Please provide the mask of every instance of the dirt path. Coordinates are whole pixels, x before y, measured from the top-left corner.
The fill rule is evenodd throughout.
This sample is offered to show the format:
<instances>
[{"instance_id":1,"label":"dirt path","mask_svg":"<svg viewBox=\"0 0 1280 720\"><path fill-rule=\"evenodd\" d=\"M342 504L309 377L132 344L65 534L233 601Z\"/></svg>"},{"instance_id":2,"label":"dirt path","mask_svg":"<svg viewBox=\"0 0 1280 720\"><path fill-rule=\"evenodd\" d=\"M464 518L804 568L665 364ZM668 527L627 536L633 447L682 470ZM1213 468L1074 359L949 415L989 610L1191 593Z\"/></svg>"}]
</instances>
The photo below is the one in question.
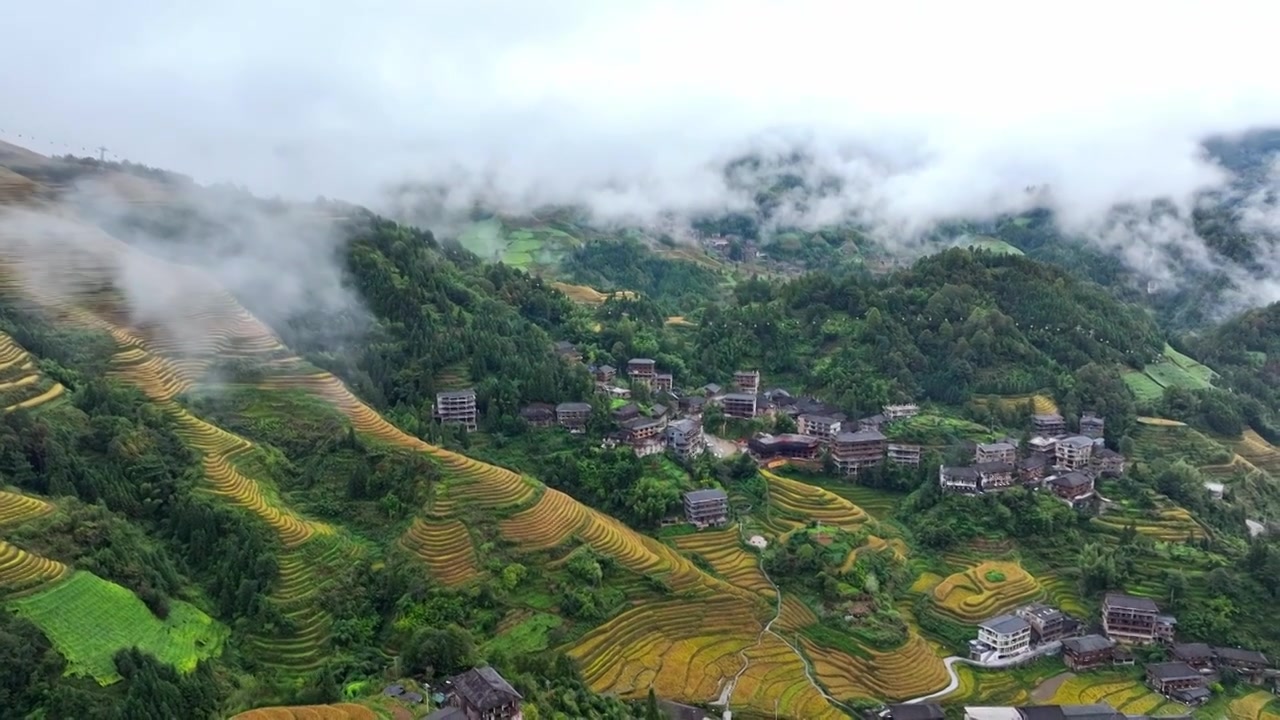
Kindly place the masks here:
<instances>
[{"instance_id":1,"label":"dirt path","mask_svg":"<svg viewBox=\"0 0 1280 720\"><path fill-rule=\"evenodd\" d=\"M1057 692L1064 683L1076 675L1071 672L1064 672L1044 681L1033 690L1030 696L1033 702L1038 703L1045 703L1052 699Z\"/></svg>"}]
</instances>

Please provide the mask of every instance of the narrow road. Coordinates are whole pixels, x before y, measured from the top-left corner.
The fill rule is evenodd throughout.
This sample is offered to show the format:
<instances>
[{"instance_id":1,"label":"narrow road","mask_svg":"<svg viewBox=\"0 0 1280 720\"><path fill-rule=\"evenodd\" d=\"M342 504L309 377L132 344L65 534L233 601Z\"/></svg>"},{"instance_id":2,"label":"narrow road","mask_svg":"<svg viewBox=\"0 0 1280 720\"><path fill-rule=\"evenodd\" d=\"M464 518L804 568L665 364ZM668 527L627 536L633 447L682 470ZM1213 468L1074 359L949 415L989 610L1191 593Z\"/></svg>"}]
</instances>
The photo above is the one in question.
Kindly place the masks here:
<instances>
[{"instance_id":1,"label":"narrow road","mask_svg":"<svg viewBox=\"0 0 1280 720\"><path fill-rule=\"evenodd\" d=\"M1061 641L1055 641L1039 646L1033 651L1010 658L988 662L984 662L958 656L951 656L943 659L944 665L950 677L950 683L943 689L927 695L904 701L905 704L917 703L944 696L955 690L960 685L960 680L954 668L956 664L964 664L983 669L998 669L1012 667L1028 661L1034 658L1055 653L1061 648Z\"/></svg>"}]
</instances>

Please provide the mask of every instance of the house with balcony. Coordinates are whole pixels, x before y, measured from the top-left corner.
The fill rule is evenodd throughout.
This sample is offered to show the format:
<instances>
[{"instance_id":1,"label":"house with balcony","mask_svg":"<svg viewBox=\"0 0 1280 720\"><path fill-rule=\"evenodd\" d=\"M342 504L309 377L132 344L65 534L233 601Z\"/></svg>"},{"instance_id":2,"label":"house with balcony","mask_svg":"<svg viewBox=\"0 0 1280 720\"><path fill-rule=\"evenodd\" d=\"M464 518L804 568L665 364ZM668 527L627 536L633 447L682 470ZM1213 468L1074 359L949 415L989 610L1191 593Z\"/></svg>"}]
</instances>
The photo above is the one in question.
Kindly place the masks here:
<instances>
[{"instance_id":1,"label":"house with balcony","mask_svg":"<svg viewBox=\"0 0 1280 720\"><path fill-rule=\"evenodd\" d=\"M919 406L913 403L887 405L883 406L882 411L887 420L890 421L909 418L919 414Z\"/></svg>"},{"instance_id":2,"label":"house with balcony","mask_svg":"<svg viewBox=\"0 0 1280 720\"><path fill-rule=\"evenodd\" d=\"M1032 452L1026 457L1019 459L1015 464L1019 482L1025 485L1040 485L1046 476L1050 465L1048 457L1044 454L1039 452Z\"/></svg>"},{"instance_id":3,"label":"house with balcony","mask_svg":"<svg viewBox=\"0 0 1280 720\"><path fill-rule=\"evenodd\" d=\"M939 466L939 487L945 491L976 494L981 491L980 479L976 470L970 466Z\"/></svg>"},{"instance_id":4,"label":"house with balcony","mask_svg":"<svg viewBox=\"0 0 1280 720\"><path fill-rule=\"evenodd\" d=\"M1091 465L1094 446L1093 439L1083 436L1071 436L1059 440L1055 449L1055 466L1063 470L1071 471L1087 469Z\"/></svg>"},{"instance_id":5,"label":"house with balcony","mask_svg":"<svg viewBox=\"0 0 1280 720\"><path fill-rule=\"evenodd\" d=\"M748 448L752 455L762 461L778 458L810 461L818 459L822 450L821 441L813 436L790 433L776 434L759 434L748 440Z\"/></svg>"},{"instance_id":6,"label":"house with balcony","mask_svg":"<svg viewBox=\"0 0 1280 720\"><path fill-rule=\"evenodd\" d=\"M437 392L433 414L436 420L442 424L455 424L463 426L469 431L475 431L477 427L477 417L476 394L474 389L469 388L461 390Z\"/></svg>"},{"instance_id":7,"label":"house with balcony","mask_svg":"<svg viewBox=\"0 0 1280 720\"><path fill-rule=\"evenodd\" d=\"M1027 621L1031 628L1032 643L1036 645L1059 640L1076 634L1079 629L1079 623L1075 620L1060 610L1042 603L1037 602L1015 609L1015 614Z\"/></svg>"},{"instance_id":8,"label":"house with balcony","mask_svg":"<svg viewBox=\"0 0 1280 720\"><path fill-rule=\"evenodd\" d=\"M750 393L728 393L721 398L721 403L725 416L742 419L752 419L758 414L758 396Z\"/></svg>"},{"instance_id":9,"label":"house with balcony","mask_svg":"<svg viewBox=\"0 0 1280 720\"><path fill-rule=\"evenodd\" d=\"M667 448L677 457L683 460L688 460L702 453L704 449L704 441L703 430L700 422L692 418L685 418L671 423L666 427L666 438Z\"/></svg>"},{"instance_id":10,"label":"house with balcony","mask_svg":"<svg viewBox=\"0 0 1280 720\"><path fill-rule=\"evenodd\" d=\"M738 392L748 394L755 395L759 393L760 387L760 374L758 370L739 370L734 373L733 379L733 383Z\"/></svg>"},{"instance_id":11,"label":"house with balcony","mask_svg":"<svg viewBox=\"0 0 1280 720\"><path fill-rule=\"evenodd\" d=\"M1068 638L1062 641L1062 657L1065 665L1070 669L1077 672L1112 665L1115 642L1101 635L1092 634L1079 637Z\"/></svg>"},{"instance_id":12,"label":"house with balcony","mask_svg":"<svg viewBox=\"0 0 1280 720\"><path fill-rule=\"evenodd\" d=\"M1069 472L1062 475L1056 475L1046 480L1050 489L1056 496L1074 503L1092 496L1094 489L1094 478L1082 472Z\"/></svg>"},{"instance_id":13,"label":"house with balcony","mask_svg":"<svg viewBox=\"0 0 1280 720\"><path fill-rule=\"evenodd\" d=\"M831 416L806 414L798 416L797 425L800 434L808 435L816 437L825 444L830 443L841 430L841 420Z\"/></svg>"},{"instance_id":14,"label":"house with balcony","mask_svg":"<svg viewBox=\"0 0 1280 720\"><path fill-rule=\"evenodd\" d=\"M672 373L655 373L653 377L653 387L655 391L671 391L673 388L674 378Z\"/></svg>"},{"instance_id":15,"label":"house with balcony","mask_svg":"<svg viewBox=\"0 0 1280 720\"><path fill-rule=\"evenodd\" d=\"M592 407L589 403L581 402L566 402L556 405L555 410L556 422L562 427L572 430L584 430L592 412Z\"/></svg>"},{"instance_id":16,"label":"house with balcony","mask_svg":"<svg viewBox=\"0 0 1280 720\"><path fill-rule=\"evenodd\" d=\"M865 431L881 431L885 425L890 421L883 413L864 417L858 420L858 429Z\"/></svg>"},{"instance_id":17,"label":"house with balcony","mask_svg":"<svg viewBox=\"0 0 1280 720\"><path fill-rule=\"evenodd\" d=\"M855 433L841 432L836 435L830 449L830 454L839 474L847 476L856 474L862 469L880 465L884 460L887 449L887 438L877 430L861 430Z\"/></svg>"},{"instance_id":18,"label":"house with balcony","mask_svg":"<svg viewBox=\"0 0 1280 720\"><path fill-rule=\"evenodd\" d=\"M1105 422L1103 418L1091 412L1085 412L1081 417L1079 422L1080 434L1092 438L1102 438L1104 435Z\"/></svg>"},{"instance_id":19,"label":"house with balcony","mask_svg":"<svg viewBox=\"0 0 1280 720\"><path fill-rule=\"evenodd\" d=\"M1174 660L1183 662L1195 669L1202 672L1208 672L1214 669L1215 661L1215 652L1207 643L1179 643L1173 645L1170 651L1170 657Z\"/></svg>"},{"instance_id":20,"label":"house with balcony","mask_svg":"<svg viewBox=\"0 0 1280 720\"><path fill-rule=\"evenodd\" d=\"M636 455L642 457L662 452L665 445L664 439L662 434L667 424L665 420L641 416L621 423L623 442L631 448Z\"/></svg>"},{"instance_id":21,"label":"house with balcony","mask_svg":"<svg viewBox=\"0 0 1280 720\"><path fill-rule=\"evenodd\" d=\"M1012 487L1015 483L1015 467L1011 462L995 461L975 463L972 467L978 475L980 487L983 492L994 492Z\"/></svg>"},{"instance_id":22,"label":"house with balcony","mask_svg":"<svg viewBox=\"0 0 1280 720\"><path fill-rule=\"evenodd\" d=\"M1261 652L1237 648L1223 647L1213 647L1214 665L1219 669L1230 669L1245 675L1255 675L1267 670L1271 666L1268 658Z\"/></svg>"},{"instance_id":23,"label":"house with balcony","mask_svg":"<svg viewBox=\"0 0 1280 720\"><path fill-rule=\"evenodd\" d=\"M970 655L972 659L988 662L1017 656L1029 652L1031 644L1031 628L1027 621L1013 614L1005 614L984 621L978 625L978 638L970 642Z\"/></svg>"},{"instance_id":24,"label":"house with balcony","mask_svg":"<svg viewBox=\"0 0 1280 720\"><path fill-rule=\"evenodd\" d=\"M1041 436L1037 435L1030 438L1027 443L1029 451L1033 453L1042 453L1051 458L1055 456L1058 439L1054 437Z\"/></svg>"},{"instance_id":25,"label":"house with balcony","mask_svg":"<svg viewBox=\"0 0 1280 720\"><path fill-rule=\"evenodd\" d=\"M975 453L975 463L999 462L1013 464L1017 459L1017 446L1009 441L1001 441L990 443L981 443L977 445Z\"/></svg>"},{"instance_id":26,"label":"house with balcony","mask_svg":"<svg viewBox=\"0 0 1280 720\"><path fill-rule=\"evenodd\" d=\"M1093 464L1099 474L1111 477L1117 477L1123 474L1126 466L1126 460L1123 455L1108 448L1103 447L1093 450Z\"/></svg>"},{"instance_id":27,"label":"house with balcony","mask_svg":"<svg viewBox=\"0 0 1280 720\"><path fill-rule=\"evenodd\" d=\"M1044 414L1032 414L1032 428L1034 433L1038 435L1053 436L1060 435L1066 433L1066 422L1062 415L1055 413L1048 413Z\"/></svg>"},{"instance_id":28,"label":"house with balcony","mask_svg":"<svg viewBox=\"0 0 1280 720\"><path fill-rule=\"evenodd\" d=\"M594 379L598 383L608 383L612 381L616 378L617 369L610 365L604 364L590 368Z\"/></svg>"},{"instance_id":29,"label":"house with balcony","mask_svg":"<svg viewBox=\"0 0 1280 720\"><path fill-rule=\"evenodd\" d=\"M1104 634L1109 638L1119 643L1134 644L1152 644L1158 641L1157 619L1161 616L1158 605L1151 599L1118 593L1108 593L1104 598L1101 611Z\"/></svg>"},{"instance_id":30,"label":"house with balcony","mask_svg":"<svg viewBox=\"0 0 1280 720\"><path fill-rule=\"evenodd\" d=\"M548 427L554 424L556 419L555 411L555 407L546 403L532 403L520 409L519 414L522 419L532 427Z\"/></svg>"},{"instance_id":31,"label":"house with balcony","mask_svg":"<svg viewBox=\"0 0 1280 720\"><path fill-rule=\"evenodd\" d=\"M722 526L728 523L728 498L726 493L719 489L701 489L684 493L683 499L686 518L688 522L700 528L711 526Z\"/></svg>"},{"instance_id":32,"label":"house with balcony","mask_svg":"<svg viewBox=\"0 0 1280 720\"><path fill-rule=\"evenodd\" d=\"M1201 705L1211 698L1204 675L1184 662L1173 661L1149 664L1145 667L1147 684L1156 692L1189 705Z\"/></svg>"},{"instance_id":33,"label":"house with balcony","mask_svg":"<svg viewBox=\"0 0 1280 720\"><path fill-rule=\"evenodd\" d=\"M897 443L887 443L886 459L891 463L914 467L919 467L922 457L922 448L920 445Z\"/></svg>"}]
</instances>

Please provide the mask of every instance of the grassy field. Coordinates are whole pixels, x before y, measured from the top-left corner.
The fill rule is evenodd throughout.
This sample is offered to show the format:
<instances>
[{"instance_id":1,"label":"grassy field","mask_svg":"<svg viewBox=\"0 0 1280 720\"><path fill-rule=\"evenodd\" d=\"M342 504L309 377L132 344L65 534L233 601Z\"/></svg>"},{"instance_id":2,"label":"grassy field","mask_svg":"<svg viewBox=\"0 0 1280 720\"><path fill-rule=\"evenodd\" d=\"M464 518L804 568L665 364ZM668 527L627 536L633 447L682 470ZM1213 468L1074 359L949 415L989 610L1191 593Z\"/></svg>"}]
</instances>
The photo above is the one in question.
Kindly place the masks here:
<instances>
[{"instance_id":1,"label":"grassy field","mask_svg":"<svg viewBox=\"0 0 1280 720\"><path fill-rule=\"evenodd\" d=\"M1151 402L1158 401L1167 387L1182 387L1192 389L1202 389L1210 387L1216 375L1210 368L1166 345L1161 359L1157 362L1146 365L1141 372L1134 370L1127 371L1123 376L1124 381L1136 398L1141 401Z\"/></svg>"},{"instance_id":2,"label":"grassy field","mask_svg":"<svg viewBox=\"0 0 1280 720\"><path fill-rule=\"evenodd\" d=\"M1024 255L1022 251L1007 242L991 236L977 236L961 244L963 246L975 250L984 250L998 254L1017 255Z\"/></svg>"},{"instance_id":3,"label":"grassy field","mask_svg":"<svg viewBox=\"0 0 1280 720\"><path fill-rule=\"evenodd\" d=\"M458 238L461 245L487 260L499 260L505 264L522 268L528 268L535 265L546 266L556 265L565 254L583 242L577 237L559 229L535 223L527 225L494 218L471 224Z\"/></svg>"},{"instance_id":4,"label":"grassy field","mask_svg":"<svg viewBox=\"0 0 1280 720\"><path fill-rule=\"evenodd\" d=\"M970 440L980 442L988 442L997 438L998 434L983 426L964 419L927 412L923 412L916 416L891 423L883 430L890 441L912 443L928 446L948 445L958 440Z\"/></svg>"},{"instance_id":5,"label":"grassy field","mask_svg":"<svg viewBox=\"0 0 1280 720\"><path fill-rule=\"evenodd\" d=\"M135 646L184 671L192 671L199 659L219 654L228 630L191 605L177 600L171 601L169 618L160 621L131 591L86 572L77 572L68 579L36 594L12 600L9 604L16 613L38 625L68 662L68 674L92 677L103 686L119 680L112 658L117 651Z\"/></svg>"}]
</instances>

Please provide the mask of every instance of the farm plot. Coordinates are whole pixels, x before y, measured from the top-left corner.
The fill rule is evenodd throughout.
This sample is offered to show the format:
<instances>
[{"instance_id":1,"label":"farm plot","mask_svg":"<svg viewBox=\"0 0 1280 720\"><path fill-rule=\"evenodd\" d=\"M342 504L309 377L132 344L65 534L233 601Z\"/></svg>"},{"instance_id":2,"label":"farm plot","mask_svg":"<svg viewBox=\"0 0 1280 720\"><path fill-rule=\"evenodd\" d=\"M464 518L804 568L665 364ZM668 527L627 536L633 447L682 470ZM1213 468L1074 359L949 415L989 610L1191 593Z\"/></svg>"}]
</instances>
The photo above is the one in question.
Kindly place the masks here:
<instances>
[{"instance_id":1,"label":"farm plot","mask_svg":"<svg viewBox=\"0 0 1280 720\"><path fill-rule=\"evenodd\" d=\"M40 499L14 492L0 490L0 527L7 525L15 525L51 513L54 508L52 504Z\"/></svg>"},{"instance_id":2,"label":"farm plot","mask_svg":"<svg viewBox=\"0 0 1280 720\"><path fill-rule=\"evenodd\" d=\"M1243 697L1235 699L1230 704L1228 710L1230 720L1280 720L1280 703L1273 694L1259 690Z\"/></svg>"},{"instance_id":3,"label":"farm plot","mask_svg":"<svg viewBox=\"0 0 1280 720\"><path fill-rule=\"evenodd\" d=\"M677 537L673 541L677 548L687 553L697 554L706 560L716 572L732 584L770 598L776 595L760 568L758 559L743 549L737 530L731 528L719 531L706 531Z\"/></svg>"},{"instance_id":4,"label":"farm plot","mask_svg":"<svg viewBox=\"0 0 1280 720\"><path fill-rule=\"evenodd\" d=\"M935 610L958 621L971 624L976 623L1025 603L1039 599L1045 593L1039 583L1016 562L1002 561L988 561L962 572L949 576L932 589L932 596Z\"/></svg>"},{"instance_id":5,"label":"farm plot","mask_svg":"<svg viewBox=\"0 0 1280 720\"><path fill-rule=\"evenodd\" d=\"M247 711L233 716L231 720L377 720L379 715L366 706L349 703L331 705L285 706L265 707Z\"/></svg>"},{"instance_id":6,"label":"farm plot","mask_svg":"<svg viewBox=\"0 0 1280 720\"><path fill-rule=\"evenodd\" d=\"M602 292L585 285L577 285L561 282L554 282L550 284L575 302L588 305L601 305L612 295L616 295L621 299L635 299L639 295L633 291L625 290L615 291L611 293Z\"/></svg>"},{"instance_id":7,"label":"farm plot","mask_svg":"<svg viewBox=\"0 0 1280 720\"><path fill-rule=\"evenodd\" d=\"M765 634L760 645L749 648L745 654L750 664L738 681L729 700L729 708L741 712L743 708L769 712L777 701L778 714L783 717L813 719L817 720L843 718L848 716L831 705L807 679L803 664L792 648L773 634Z\"/></svg>"},{"instance_id":8,"label":"farm plot","mask_svg":"<svg viewBox=\"0 0 1280 720\"><path fill-rule=\"evenodd\" d=\"M1253 430L1247 428L1244 432L1242 438L1235 446L1235 452L1254 466L1270 474L1274 477L1280 477L1280 450L1268 442Z\"/></svg>"},{"instance_id":9,"label":"farm plot","mask_svg":"<svg viewBox=\"0 0 1280 720\"><path fill-rule=\"evenodd\" d=\"M1051 396L1043 393L1032 393L1017 395L975 395L971 400L976 404L986 406L994 406L1006 411L1019 411L1030 404L1034 413L1039 414L1054 414L1060 412L1058 407Z\"/></svg>"},{"instance_id":10,"label":"farm plot","mask_svg":"<svg viewBox=\"0 0 1280 720\"><path fill-rule=\"evenodd\" d=\"M1150 403L1159 401L1163 394L1164 388L1143 371L1129 369L1122 373L1122 379L1130 391L1138 401Z\"/></svg>"},{"instance_id":11,"label":"farm plot","mask_svg":"<svg viewBox=\"0 0 1280 720\"><path fill-rule=\"evenodd\" d=\"M1140 418L1139 423L1132 434L1134 441L1133 461L1149 463L1158 460L1172 462L1181 459L1195 466L1216 464L1228 459L1232 453L1224 447L1196 430L1181 423L1175 424L1171 421L1158 422L1159 418Z\"/></svg>"},{"instance_id":12,"label":"farm plot","mask_svg":"<svg viewBox=\"0 0 1280 720\"><path fill-rule=\"evenodd\" d=\"M1131 391L1139 401L1156 401L1162 396L1165 388L1178 387L1193 389L1204 389L1210 387L1216 373L1206 366L1165 344L1161 359L1145 366L1141 372L1135 371L1126 372L1123 377Z\"/></svg>"},{"instance_id":13,"label":"farm plot","mask_svg":"<svg viewBox=\"0 0 1280 720\"><path fill-rule=\"evenodd\" d=\"M845 499L825 489L780 476L763 469L762 474L768 482L770 503L785 516L797 517L803 522L814 520L850 531L855 530L868 522L870 518L864 510Z\"/></svg>"},{"instance_id":14,"label":"farm plot","mask_svg":"<svg viewBox=\"0 0 1280 720\"><path fill-rule=\"evenodd\" d=\"M917 444L927 446L941 446L964 440L979 442L990 442L998 437L991 429L965 419L926 412L918 415L890 423L884 431L890 441Z\"/></svg>"},{"instance_id":15,"label":"farm plot","mask_svg":"<svg viewBox=\"0 0 1280 720\"><path fill-rule=\"evenodd\" d=\"M48 585L64 578L71 571L68 567L59 562L31 553L0 539L0 598L32 594Z\"/></svg>"},{"instance_id":16,"label":"farm plot","mask_svg":"<svg viewBox=\"0 0 1280 720\"><path fill-rule=\"evenodd\" d=\"M1149 490L1150 508L1140 508L1128 503L1115 503L1109 506L1105 513L1090 520L1090 525L1100 531L1113 536L1120 536L1130 524L1138 533L1160 541L1177 542L1202 539L1208 536L1207 530L1187 510L1174 504L1169 498Z\"/></svg>"},{"instance_id":17,"label":"farm plot","mask_svg":"<svg viewBox=\"0 0 1280 720\"><path fill-rule=\"evenodd\" d=\"M651 685L661 697L703 701L715 696L723 682L741 667L739 651L754 644L761 627L762 606L731 596L720 596L699 600L677 600L649 603L624 612L590 632L568 650L568 655L580 665L584 680L597 692L615 693L626 698L642 697Z\"/></svg>"},{"instance_id":18,"label":"farm plot","mask_svg":"<svg viewBox=\"0 0 1280 720\"><path fill-rule=\"evenodd\" d=\"M1147 715L1156 716L1185 714L1186 707L1168 700L1152 691L1131 675L1103 671L1077 675L1064 682L1051 699L1050 704L1082 704L1105 703L1128 715Z\"/></svg>"},{"instance_id":19,"label":"farm plot","mask_svg":"<svg viewBox=\"0 0 1280 720\"><path fill-rule=\"evenodd\" d=\"M86 572L76 572L68 579L38 593L12 600L9 604L18 614L39 626L67 661L69 674L94 678L99 684L106 685L120 680L113 661L114 654L121 649L137 647L184 672L193 670L198 660L219 654L228 630L188 603L172 599L168 618L161 620L152 615L144 603L127 589Z\"/></svg>"},{"instance_id":20,"label":"farm plot","mask_svg":"<svg viewBox=\"0 0 1280 720\"><path fill-rule=\"evenodd\" d=\"M913 698L939 690L948 684L949 676L942 661L921 636L912 632L907 642L893 651L882 652L868 651L868 658L856 657L842 651L823 647L806 639L802 641L804 651L812 661L815 674L833 696L840 698L871 698L891 701Z\"/></svg>"},{"instance_id":21,"label":"farm plot","mask_svg":"<svg viewBox=\"0 0 1280 720\"><path fill-rule=\"evenodd\" d=\"M458 520L430 520L416 518L410 528L401 538L400 542L405 549L412 553L426 565L431 574L446 585L453 586L464 584L479 575L474 548L466 526Z\"/></svg>"},{"instance_id":22,"label":"farm plot","mask_svg":"<svg viewBox=\"0 0 1280 720\"><path fill-rule=\"evenodd\" d=\"M522 550L542 550L559 546L586 522L587 508L563 492L547 487L538 502L528 509L500 522L500 528L504 536L518 543Z\"/></svg>"}]
</instances>

